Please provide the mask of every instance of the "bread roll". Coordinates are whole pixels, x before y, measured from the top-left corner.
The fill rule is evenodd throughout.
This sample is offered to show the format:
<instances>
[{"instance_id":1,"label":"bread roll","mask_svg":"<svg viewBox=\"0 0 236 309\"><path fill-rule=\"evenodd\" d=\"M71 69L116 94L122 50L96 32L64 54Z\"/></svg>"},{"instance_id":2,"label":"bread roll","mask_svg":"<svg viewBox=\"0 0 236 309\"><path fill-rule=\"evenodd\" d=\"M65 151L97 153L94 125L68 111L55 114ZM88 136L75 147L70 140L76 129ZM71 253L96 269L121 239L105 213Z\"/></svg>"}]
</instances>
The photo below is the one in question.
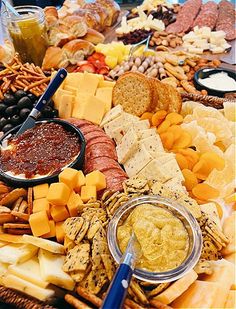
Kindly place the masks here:
<instances>
[{"instance_id":1,"label":"bread roll","mask_svg":"<svg viewBox=\"0 0 236 309\"><path fill-rule=\"evenodd\" d=\"M120 13L120 7L117 2L116 2L112 0L96 0L95 4L99 4L103 7L107 9L109 14L108 13L108 18L106 20L106 26L112 26L117 20Z\"/></svg>"},{"instance_id":2,"label":"bread roll","mask_svg":"<svg viewBox=\"0 0 236 309\"><path fill-rule=\"evenodd\" d=\"M72 41L71 41L64 45L62 49L65 53L71 64L75 64L79 61L83 60L85 57L86 56L92 54L94 51L94 45L91 43L87 41L79 39L77 39Z\"/></svg>"},{"instance_id":3,"label":"bread roll","mask_svg":"<svg viewBox=\"0 0 236 309\"><path fill-rule=\"evenodd\" d=\"M60 47L64 46L66 43L76 38L75 36L71 34L67 27L64 25L59 25L59 26L51 28L48 34L48 37L49 45Z\"/></svg>"},{"instance_id":4,"label":"bread roll","mask_svg":"<svg viewBox=\"0 0 236 309\"><path fill-rule=\"evenodd\" d=\"M82 38L82 39L92 43L96 45L100 43L103 43L105 39L104 35L97 31L93 29L89 28L87 30L87 34L83 37Z\"/></svg>"},{"instance_id":5,"label":"bread roll","mask_svg":"<svg viewBox=\"0 0 236 309\"><path fill-rule=\"evenodd\" d=\"M56 7L50 6L46 7L44 9L45 18L47 27L49 28L53 26L57 25L58 21L58 13Z\"/></svg>"},{"instance_id":6,"label":"bread roll","mask_svg":"<svg viewBox=\"0 0 236 309\"><path fill-rule=\"evenodd\" d=\"M57 69L58 68L64 67L64 68L68 66L69 62L69 61L67 58L65 51L58 47L57 47L52 46L47 49L45 56L43 60L42 69L45 70L49 70L53 68Z\"/></svg>"},{"instance_id":7,"label":"bread roll","mask_svg":"<svg viewBox=\"0 0 236 309\"><path fill-rule=\"evenodd\" d=\"M14 57L15 53L15 50L13 45L9 40L5 40L3 46L0 45L0 63L7 64L11 62Z\"/></svg>"},{"instance_id":8,"label":"bread roll","mask_svg":"<svg viewBox=\"0 0 236 309\"><path fill-rule=\"evenodd\" d=\"M73 16L68 16L64 18L61 22L61 23L67 27L70 34L76 38L82 37L86 35L87 31L87 27L88 28L83 18L79 16L77 16L71 15Z\"/></svg>"},{"instance_id":9,"label":"bread roll","mask_svg":"<svg viewBox=\"0 0 236 309\"><path fill-rule=\"evenodd\" d=\"M105 30L104 29L106 25L106 21L109 16L109 11L104 7L97 3L86 3L83 8L86 9L90 9L88 10L93 11L97 13L100 17L101 23L100 22L101 28L101 30Z\"/></svg>"},{"instance_id":10,"label":"bread roll","mask_svg":"<svg viewBox=\"0 0 236 309\"><path fill-rule=\"evenodd\" d=\"M76 12L74 14L78 16L83 17L88 27L94 29L98 31L100 31L101 27L101 20L99 15L95 12L93 12L87 9L78 9L80 10L76 10Z\"/></svg>"}]
</instances>

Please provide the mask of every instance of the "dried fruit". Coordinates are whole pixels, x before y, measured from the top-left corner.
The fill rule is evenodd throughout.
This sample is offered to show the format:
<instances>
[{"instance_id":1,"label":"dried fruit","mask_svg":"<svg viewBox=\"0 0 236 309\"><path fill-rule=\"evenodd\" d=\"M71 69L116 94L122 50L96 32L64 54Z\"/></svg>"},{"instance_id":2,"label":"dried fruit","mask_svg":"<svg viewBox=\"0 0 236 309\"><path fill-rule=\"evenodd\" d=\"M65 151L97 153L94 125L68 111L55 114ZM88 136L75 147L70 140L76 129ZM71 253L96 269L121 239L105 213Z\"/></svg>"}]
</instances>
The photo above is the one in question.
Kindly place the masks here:
<instances>
[{"instance_id":1,"label":"dried fruit","mask_svg":"<svg viewBox=\"0 0 236 309\"><path fill-rule=\"evenodd\" d=\"M165 118L167 114L168 113L164 110L160 110L156 112L152 117L152 125L157 127L157 125L158 127L161 123Z\"/></svg>"},{"instance_id":2,"label":"dried fruit","mask_svg":"<svg viewBox=\"0 0 236 309\"><path fill-rule=\"evenodd\" d=\"M192 170L192 169L199 160L199 154L197 152L190 148L186 148L188 149L179 149L179 151L178 152L183 155L184 155L188 162L189 169Z\"/></svg>"},{"instance_id":3,"label":"dried fruit","mask_svg":"<svg viewBox=\"0 0 236 309\"><path fill-rule=\"evenodd\" d=\"M201 184L197 184L192 190L193 195L197 198L201 200L205 200L206 201L210 199L214 199L218 197L219 195L219 190L216 189L205 183L199 183Z\"/></svg>"},{"instance_id":4,"label":"dried fruit","mask_svg":"<svg viewBox=\"0 0 236 309\"><path fill-rule=\"evenodd\" d=\"M170 124L179 124L183 122L183 116L177 113L173 112L171 113L170 113L166 116L166 120L168 120L172 123Z\"/></svg>"},{"instance_id":5,"label":"dried fruit","mask_svg":"<svg viewBox=\"0 0 236 309\"><path fill-rule=\"evenodd\" d=\"M188 162L186 158L182 154L178 153L176 153L176 159L179 166L181 170L186 169L188 169Z\"/></svg>"},{"instance_id":6,"label":"dried fruit","mask_svg":"<svg viewBox=\"0 0 236 309\"><path fill-rule=\"evenodd\" d=\"M212 169L208 162L203 159L200 159L198 163L195 164L192 170L194 172L198 179L205 180L206 180L209 174L211 173Z\"/></svg>"},{"instance_id":7,"label":"dried fruit","mask_svg":"<svg viewBox=\"0 0 236 309\"><path fill-rule=\"evenodd\" d=\"M221 170L223 170L225 166L225 160L215 153L213 152L207 152L201 155L201 159L205 160L211 167L213 169L215 168L220 171Z\"/></svg>"},{"instance_id":8,"label":"dried fruit","mask_svg":"<svg viewBox=\"0 0 236 309\"><path fill-rule=\"evenodd\" d=\"M172 148L174 141L174 134L171 132L164 132L160 134L160 137L163 145L165 149L170 150Z\"/></svg>"},{"instance_id":9,"label":"dried fruit","mask_svg":"<svg viewBox=\"0 0 236 309\"><path fill-rule=\"evenodd\" d=\"M191 135L187 132L183 131L183 132L179 138L174 142L173 149L177 149L188 148L190 145L191 147L192 139ZM167 121L169 120L164 120Z\"/></svg>"},{"instance_id":10,"label":"dried fruit","mask_svg":"<svg viewBox=\"0 0 236 309\"><path fill-rule=\"evenodd\" d=\"M187 169L183 169L182 172L183 175L185 180L184 183L184 185L188 191L191 191L198 183L197 177L196 176L191 170Z\"/></svg>"},{"instance_id":11,"label":"dried fruit","mask_svg":"<svg viewBox=\"0 0 236 309\"><path fill-rule=\"evenodd\" d=\"M166 131L170 126L171 125L170 121L166 120L165 120L158 126L157 131L159 134L160 134L164 132L166 132Z\"/></svg>"},{"instance_id":12,"label":"dried fruit","mask_svg":"<svg viewBox=\"0 0 236 309\"><path fill-rule=\"evenodd\" d=\"M174 135L174 140L178 140L176 139L180 138L181 134L183 133L183 129L178 125L171 125L167 130L167 132L172 132Z\"/></svg>"},{"instance_id":13,"label":"dried fruit","mask_svg":"<svg viewBox=\"0 0 236 309\"><path fill-rule=\"evenodd\" d=\"M150 123L150 125L152 125L152 121L153 113L147 112L145 112L145 114L144 112L140 118L141 120L145 120L148 119Z\"/></svg>"}]
</instances>

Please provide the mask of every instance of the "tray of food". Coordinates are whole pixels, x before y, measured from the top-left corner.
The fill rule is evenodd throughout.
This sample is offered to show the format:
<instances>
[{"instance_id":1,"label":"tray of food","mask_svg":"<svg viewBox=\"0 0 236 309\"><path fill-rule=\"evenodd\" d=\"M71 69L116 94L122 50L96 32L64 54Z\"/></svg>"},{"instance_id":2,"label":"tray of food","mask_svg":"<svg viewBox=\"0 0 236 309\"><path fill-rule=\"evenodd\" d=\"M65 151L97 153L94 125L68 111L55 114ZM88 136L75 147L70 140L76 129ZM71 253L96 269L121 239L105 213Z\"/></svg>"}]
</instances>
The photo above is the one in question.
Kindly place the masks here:
<instances>
[{"instance_id":1,"label":"tray of food","mask_svg":"<svg viewBox=\"0 0 236 309\"><path fill-rule=\"evenodd\" d=\"M153 308L161 309L182 308L235 308L235 151L236 79L234 66L224 62L224 56L230 55L229 44L233 46L235 37L232 32L232 5L223 0L218 5L210 1L204 4L196 0L188 0L182 5L174 5L158 0L147 0L129 13L121 11L116 3L110 0L98 0L94 3L72 2L66 0L61 8L29 9L33 17L20 8L20 17L12 16L8 22L9 37L0 47L0 294L1 306L16 308L136 309ZM61 67L68 69L68 75L42 110L34 127L17 136L17 132ZM123 303L119 304L112 288L127 250L134 264L133 275L122 281ZM33 33L37 42L37 34L45 33L36 62L37 47L27 39ZM129 251L131 239L135 239L135 249ZM22 44L16 44L16 29ZM108 298L114 305L106 307ZM22 54L23 44L28 53ZM14 20L17 28L11 29Z\"/></svg>"}]
</instances>

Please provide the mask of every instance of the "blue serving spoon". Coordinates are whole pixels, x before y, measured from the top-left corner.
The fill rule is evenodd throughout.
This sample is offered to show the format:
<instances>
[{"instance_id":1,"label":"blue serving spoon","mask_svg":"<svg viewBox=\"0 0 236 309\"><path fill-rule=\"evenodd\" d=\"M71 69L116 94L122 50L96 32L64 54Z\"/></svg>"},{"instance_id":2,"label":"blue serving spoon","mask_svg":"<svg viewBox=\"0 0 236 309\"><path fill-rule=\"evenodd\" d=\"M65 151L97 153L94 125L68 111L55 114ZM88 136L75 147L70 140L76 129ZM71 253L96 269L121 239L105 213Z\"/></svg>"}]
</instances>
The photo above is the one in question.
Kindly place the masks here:
<instances>
[{"instance_id":1,"label":"blue serving spoon","mask_svg":"<svg viewBox=\"0 0 236 309\"><path fill-rule=\"evenodd\" d=\"M16 136L18 136L27 130L34 127L37 119L41 114L43 107L47 104L48 100L52 97L63 81L66 77L67 76L67 72L64 68L60 68L54 78L51 81L45 91L42 95L38 101L36 105L32 110L16 134Z\"/></svg>"},{"instance_id":2,"label":"blue serving spoon","mask_svg":"<svg viewBox=\"0 0 236 309\"><path fill-rule=\"evenodd\" d=\"M111 283L106 296L102 305L100 309L118 309L122 308L127 292L134 270L135 266L135 262L138 256L137 243L137 239L133 231L125 252L122 257L120 264Z\"/></svg>"}]
</instances>

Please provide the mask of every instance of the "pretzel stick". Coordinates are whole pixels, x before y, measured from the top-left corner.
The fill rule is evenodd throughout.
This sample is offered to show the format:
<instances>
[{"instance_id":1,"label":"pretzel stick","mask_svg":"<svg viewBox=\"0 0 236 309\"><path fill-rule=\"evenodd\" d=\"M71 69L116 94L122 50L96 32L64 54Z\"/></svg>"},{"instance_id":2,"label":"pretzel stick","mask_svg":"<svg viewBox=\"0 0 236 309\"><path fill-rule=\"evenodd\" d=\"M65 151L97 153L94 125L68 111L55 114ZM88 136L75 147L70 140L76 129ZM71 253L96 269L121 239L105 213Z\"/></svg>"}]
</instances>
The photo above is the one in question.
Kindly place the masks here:
<instances>
[{"instance_id":1,"label":"pretzel stick","mask_svg":"<svg viewBox=\"0 0 236 309\"><path fill-rule=\"evenodd\" d=\"M38 86L46 82L50 81L50 77L46 77L48 78L45 78L40 81L33 83L29 86L24 88L24 91L31 90L29 89L36 87L34 86Z\"/></svg>"},{"instance_id":2,"label":"pretzel stick","mask_svg":"<svg viewBox=\"0 0 236 309\"><path fill-rule=\"evenodd\" d=\"M77 309L93 309L82 302L80 300L69 294L66 294L64 298L65 298L65 301L71 305L73 307Z\"/></svg>"},{"instance_id":3,"label":"pretzel stick","mask_svg":"<svg viewBox=\"0 0 236 309\"><path fill-rule=\"evenodd\" d=\"M24 83L18 80L16 80L15 83L20 86L22 87L19 89L23 88L27 87L26 86Z\"/></svg>"},{"instance_id":4,"label":"pretzel stick","mask_svg":"<svg viewBox=\"0 0 236 309\"><path fill-rule=\"evenodd\" d=\"M40 80L43 78L39 76L22 75L18 75L17 78L18 79L27 78L29 80Z\"/></svg>"},{"instance_id":5,"label":"pretzel stick","mask_svg":"<svg viewBox=\"0 0 236 309\"><path fill-rule=\"evenodd\" d=\"M41 74L38 73L33 71L33 70L26 68L22 68L22 71L24 71L30 74L35 75L39 77L42 77Z\"/></svg>"},{"instance_id":6,"label":"pretzel stick","mask_svg":"<svg viewBox=\"0 0 236 309\"><path fill-rule=\"evenodd\" d=\"M2 92L0 88L0 99L2 100L4 97Z\"/></svg>"},{"instance_id":7,"label":"pretzel stick","mask_svg":"<svg viewBox=\"0 0 236 309\"><path fill-rule=\"evenodd\" d=\"M16 92L17 90L13 84L11 84L10 87L12 91L12 92Z\"/></svg>"},{"instance_id":8,"label":"pretzel stick","mask_svg":"<svg viewBox=\"0 0 236 309\"><path fill-rule=\"evenodd\" d=\"M2 92L5 93L8 89L11 83L11 80L7 80L7 82L6 80L2 86Z\"/></svg>"},{"instance_id":9,"label":"pretzel stick","mask_svg":"<svg viewBox=\"0 0 236 309\"><path fill-rule=\"evenodd\" d=\"M6 69L7 68L12 72L16 74L17 74L19 73L15 70L17 69L14 69L6 64L5 65ZM19 68L20 68L20 67L19 66Z\"/></svg>"}]
</instances>

